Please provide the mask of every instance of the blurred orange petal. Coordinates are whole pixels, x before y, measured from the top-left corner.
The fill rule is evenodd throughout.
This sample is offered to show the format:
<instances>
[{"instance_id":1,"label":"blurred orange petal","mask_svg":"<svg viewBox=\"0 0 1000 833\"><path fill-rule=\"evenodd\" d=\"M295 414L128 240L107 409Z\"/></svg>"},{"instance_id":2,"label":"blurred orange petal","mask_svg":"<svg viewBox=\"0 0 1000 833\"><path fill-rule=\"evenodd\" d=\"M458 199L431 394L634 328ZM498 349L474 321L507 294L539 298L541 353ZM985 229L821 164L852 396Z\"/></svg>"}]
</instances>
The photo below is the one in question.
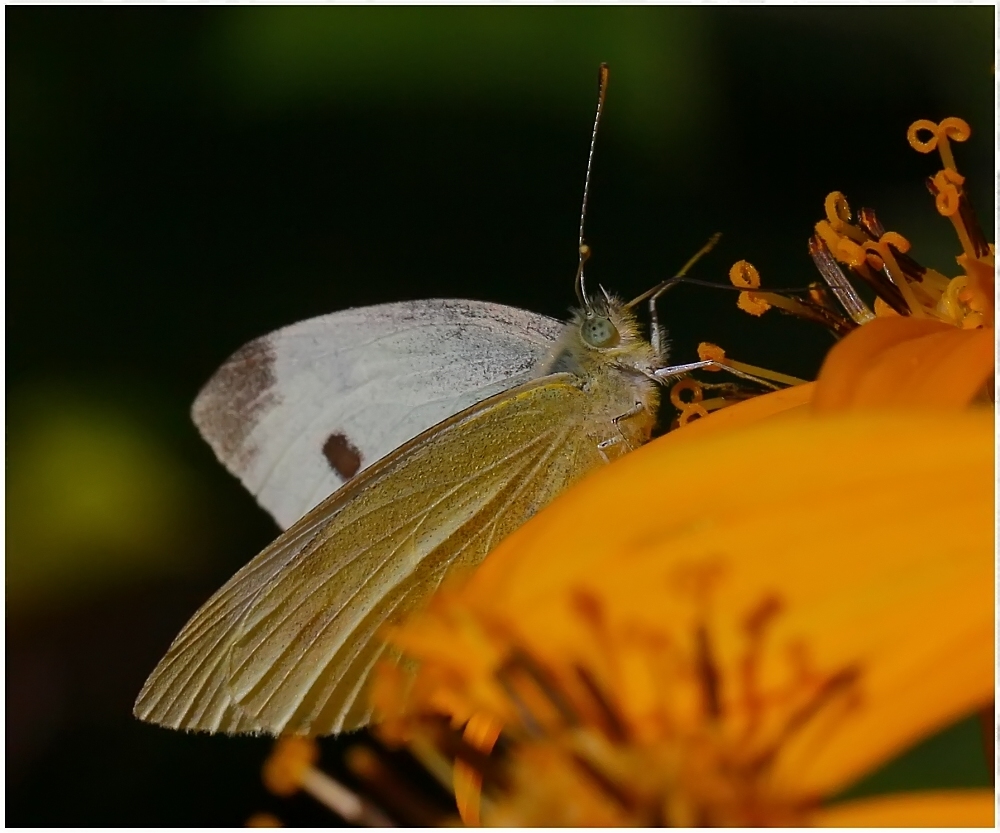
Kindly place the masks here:
<instances>
[{"instance_id":1,"label":"blurred orange petal","mask_svg":"<svg viewBox=\"0 0 1000 833\"><path fill-rule=\"evenodd\" d=\"M902 407L911 406L966 407L994 373L994 333L992 329L962 330L940 321L902 317L878 318L853 331L830 351L821 369L812 401L814 410L823 411L862 407Z\"/></svg>"},{"instance_id":2,"label":"blurred orange petal","mask_svg":"<svg viewBox=\"0 0 1000 833\"><path fill-rule=\"evenodd\" d=\"M811 821L814 826L835 827L994 827L996 799L993 790L950 790L937 792L920 792L882 796L835 805L816 812Z\"/></svg>"}]
</instances>

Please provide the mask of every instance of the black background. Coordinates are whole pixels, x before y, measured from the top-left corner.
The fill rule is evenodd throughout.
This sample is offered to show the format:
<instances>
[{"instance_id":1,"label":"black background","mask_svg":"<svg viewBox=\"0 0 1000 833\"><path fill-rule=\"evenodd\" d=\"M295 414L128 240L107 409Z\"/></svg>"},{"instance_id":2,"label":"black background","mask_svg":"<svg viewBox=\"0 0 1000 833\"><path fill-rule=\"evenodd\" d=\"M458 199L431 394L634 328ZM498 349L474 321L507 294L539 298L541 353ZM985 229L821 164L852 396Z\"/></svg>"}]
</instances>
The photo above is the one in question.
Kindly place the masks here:
<instances>
[{"instance_id":1,"label":"black background","mask_svg":"<svg viewBox=\"0 0 1000 833\"><path fill-rule=\"evenodd\" d=\"M130 702L178 629L206 596L276 534L272 522L214 460L188 420L188 408L199 387L226 356L250 338L296 320L350 306L422 297L466 297L498 301L562 317L571 301L578 214L600 60L611 64L609 98L596 155L588 235L595 253L588 275L624 295L635 295L676 270L716 230L725 236L695 274L722 282L733 261L748 258L773 287L815 280L805 245L829 190L843 190L853 206L872 205L886 226L910 238L917 258L950 274L958 246L922 185L937 163L908 149L904 133L913 119L961 116L973 125L973 139L955 150L981 218L992 217L993 15L989 8L629 8L450 9L216 8L7 8L7 823L14 825L239 825L254 811L270 807L287 820L322 820L303 799L285 803L264 794L257 774L267 741L186 736L137 723ZM698 341L715 341L737 358L811 378L831 341L823 331L773 313L759 322L735 311L732 294L684 287L662 305L678 361L692 361ZM981 783L972 724L960 724L884 776L896 787Z\"/></svg>"}]
</instances>

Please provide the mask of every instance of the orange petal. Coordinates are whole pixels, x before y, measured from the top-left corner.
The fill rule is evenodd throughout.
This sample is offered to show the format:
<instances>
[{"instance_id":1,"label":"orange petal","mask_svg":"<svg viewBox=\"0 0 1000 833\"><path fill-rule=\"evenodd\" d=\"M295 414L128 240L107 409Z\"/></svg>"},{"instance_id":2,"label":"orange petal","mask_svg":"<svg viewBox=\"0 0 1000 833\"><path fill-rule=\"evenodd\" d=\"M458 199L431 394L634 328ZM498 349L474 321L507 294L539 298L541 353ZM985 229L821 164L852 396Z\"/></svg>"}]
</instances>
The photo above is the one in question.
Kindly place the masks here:
<instances>
[{"instance_id":1,"label":"orange petal","mask_svg":"<svg viewBox=\"0 0 1000 833\"><path fill-rule=\"evenodd\" d=\"M993 345L994 331L990 329L965 331L939 321L902 317L879 318L852 332L830 351L821 369L812 402L815 410L822 411L862 407L910 406L966 407L993 373L994 359Z\"/></svg>"},{"instance_id":2,"label":"orange petal","mask_svg":"<svg viewBox=\"0 0 1000 833\"><path fill-rule=\"evenodd\" d=\"M720 409L703 418L695 420L657 440L661 445L688 441L694 438L751 424L809 403L816 383L807 383L754 397L743 402Z\"/></svg>"},{"instance_id":3,"label":"orange petal","mask_svg":"<svg viewBox=\"0 0 1000 833\"><path fill-rule=\"evenodd\" d=\"M810 415L767 421L739 431L721 432L680 443L663 437L581 482L503 542L484 562L460 595L470 615L498 623L551 663L586 662L594 655L593 636L583 629L573 600L583 593L600 601L609 624L657 631L676 645L689 641L697 599L672 592L677 573L718 567L723 576L712 602L716 659L722 669L736 678L747 640L742 618L765 597L780 597L784 611L773 633L773 657L760 667L762 686L787 683L789 650L806 645L812 666L830 671L850 667L861 668L861 705L824 737L806 735L786 745L774 768L775 782L808 794L830 794L913 743L993 698L993 415L980 411L893 413L868 412L820 418ZM935 441L960 436L961 443Z\"/></svg>"},{"instance_id":4,"label":"orange petal","mask_svg":"<svg viewBox=\"0 0 1000 833\"><path fill-rule=\"evenodd\" d=\"M482 782L481 774L461 759L456 759L454 764L453 779L454 792L459 815L466 826L480 826L480 801ZM468 722L463 733L463 739L477 750L486 753L491 751L501 732L502 724L486 713L475 713Z\"/></svg>"},{"instance_id":5,"label":"orange petal","mask_svg":"<svg viewBox=\"0 0 1000 833\"><path fill-rule=\"evenodd\" d=\"M993 790L959 790L888 795L847 802L819 810L811 820L814 826L833 827L994 827L995 811L995 798Z\"/></svg>"}]
</instances>

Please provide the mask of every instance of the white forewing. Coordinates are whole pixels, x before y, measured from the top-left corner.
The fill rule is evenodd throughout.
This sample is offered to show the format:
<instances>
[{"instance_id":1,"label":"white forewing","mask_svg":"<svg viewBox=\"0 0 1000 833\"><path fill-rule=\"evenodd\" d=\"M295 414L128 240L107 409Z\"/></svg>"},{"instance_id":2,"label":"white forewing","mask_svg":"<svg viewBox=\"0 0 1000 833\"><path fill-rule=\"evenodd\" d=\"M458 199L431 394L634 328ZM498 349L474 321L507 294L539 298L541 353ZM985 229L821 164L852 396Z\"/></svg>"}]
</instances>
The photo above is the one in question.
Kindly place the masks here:
<instances>
[{"instance_id":1,"label":"white forewing","mask_svg":"<svg viewBox=\"0 0 1000 833\"><path fill-rule=\"evenodd\" d=\"M204 387L193 406L194 421L221 461L285 529L357 473L423 431L480 400L529 380L532 369L548 355L565 325L546 316L498 304L463 300L422 300L351 309L303 321L248 343L229 359Z\"/></svg>"}]
</instances>

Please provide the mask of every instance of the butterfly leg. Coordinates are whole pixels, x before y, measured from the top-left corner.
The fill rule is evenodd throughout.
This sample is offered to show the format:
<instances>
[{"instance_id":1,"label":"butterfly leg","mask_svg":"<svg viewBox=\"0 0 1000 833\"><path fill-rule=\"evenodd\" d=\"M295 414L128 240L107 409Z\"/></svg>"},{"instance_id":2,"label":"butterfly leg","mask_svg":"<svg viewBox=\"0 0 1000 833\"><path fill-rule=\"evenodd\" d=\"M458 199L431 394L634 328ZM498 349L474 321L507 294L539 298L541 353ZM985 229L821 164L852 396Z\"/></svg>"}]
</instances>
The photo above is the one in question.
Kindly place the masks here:
<instances>
[{"instance_id":1,"label":"butterfly leg","mask_svg":"<svg viewBox=\"0 0 1000 833\"><path fill-rule=\"evenodd\" d=\"M656 303L659 296L669 288L668 286L653 294L648 300L650 319L650 341L656 353L658 359L665 362L667 359L669 351L669 344L666 335L666 329L662 327L659 321Z\"/></svg>"},{"instance_id":2,"label":"butterfly leg","mask_svg":"<svg viewBox=\"0 0 1000 833\"><path fill-rule=\"evenodd\" d=\"M635 448L623 431L620 424L622 421L638 415L644 410L644 405L640 402L635 402L633 408L628 411L613 418L612 423L619 434L611 440L605 441L608 445L615 444L622 442L631 450Z\"/></svg>"}]
</instances>

